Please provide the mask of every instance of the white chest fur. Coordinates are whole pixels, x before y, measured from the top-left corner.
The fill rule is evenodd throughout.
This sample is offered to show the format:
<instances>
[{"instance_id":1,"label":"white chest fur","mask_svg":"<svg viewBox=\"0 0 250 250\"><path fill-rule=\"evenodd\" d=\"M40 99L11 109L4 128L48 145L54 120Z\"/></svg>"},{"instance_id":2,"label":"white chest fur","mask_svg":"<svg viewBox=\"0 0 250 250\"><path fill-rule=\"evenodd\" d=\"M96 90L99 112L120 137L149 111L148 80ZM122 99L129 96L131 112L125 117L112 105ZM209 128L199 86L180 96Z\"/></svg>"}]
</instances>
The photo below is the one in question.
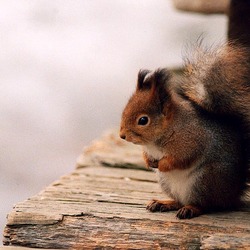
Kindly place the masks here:
<instances>
[{"instance_id":1,"label":"white chest fur","mask_svg":"<svg viewBox=\"0 0 250 250\"><path fill-rule=\"evenodd\" d=\"M159 182L163 190L164 191L172 198L184 205L186 205L190 203L192 194L192 189L198 176L200 172L196 170L194 170L197 166L196 164L190 168L182 170L178 169L172 170L173 171L164 172L156 171L159 179Z\"/></svg>"},{"instance_id":2,"label":"white chest fur","mask_svg":"<svg viewBox=\"0 0 250 250\"><path fill-rule=\"evenodd\" d=\"M156 147L157 146L151 145L145 145L147 146L143 146L143 150L147 153L148 156L153 158L154 159L159 160L163 158L165 154Z\"/></svg>"}]
</instances>

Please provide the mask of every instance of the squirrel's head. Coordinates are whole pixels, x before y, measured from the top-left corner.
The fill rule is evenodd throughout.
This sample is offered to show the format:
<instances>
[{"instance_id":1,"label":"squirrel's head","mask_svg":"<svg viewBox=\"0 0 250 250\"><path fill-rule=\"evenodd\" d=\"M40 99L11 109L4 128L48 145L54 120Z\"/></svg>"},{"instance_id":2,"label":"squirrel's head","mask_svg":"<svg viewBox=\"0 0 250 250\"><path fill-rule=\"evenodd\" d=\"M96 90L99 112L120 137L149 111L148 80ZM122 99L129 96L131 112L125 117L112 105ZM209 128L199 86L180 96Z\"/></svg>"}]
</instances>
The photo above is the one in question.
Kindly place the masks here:
<instances>
[{"instance_id":1,"label":"squirrel's head","mask_svg":"<svg viewBox=\"0 0 250 250\"><path fill-rule=\"evenodd\" d=\"M123 112L121 122L120 133L120 137L135 144L144 145L152 143L161 137L164 130L168 125L168 123L171 118L171 97L168 86L170 79L170 73L165 69L160 69L154 72L146 70L142 70L139 72L136 90L128 102Z\"/></svg>"}]
</instances>

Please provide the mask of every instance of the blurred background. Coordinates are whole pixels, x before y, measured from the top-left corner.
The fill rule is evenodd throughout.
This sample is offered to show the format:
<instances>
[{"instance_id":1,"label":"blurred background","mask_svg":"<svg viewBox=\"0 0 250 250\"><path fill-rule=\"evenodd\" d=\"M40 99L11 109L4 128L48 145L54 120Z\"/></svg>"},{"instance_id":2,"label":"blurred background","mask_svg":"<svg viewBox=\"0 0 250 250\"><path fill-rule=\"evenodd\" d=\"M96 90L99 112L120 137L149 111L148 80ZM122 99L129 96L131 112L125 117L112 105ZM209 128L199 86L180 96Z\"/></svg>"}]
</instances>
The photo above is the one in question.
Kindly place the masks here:
<instances>
[{"instance_id":1,"label":"blurred background","mask_svg":"<svg viewBox=\"0 0 250 250\"><path fill-rule=\"evenodd\" d=\"M171 0L66 0L0 0L0 172L0 229L2 233L6 220L6 216L15 203L34 195L60 176L73 171L77 157L92 140L99 137L105 130L119 126L120 115L125 104L134 89L138 70L142 68L174 67L182 65L182 55L186 44L194 42L201 34L205 37L204 41L209 44L219 43L225 41L227 20L224 15L204 15L177 12L173 7Z\"/></svg>"}]
</instances>

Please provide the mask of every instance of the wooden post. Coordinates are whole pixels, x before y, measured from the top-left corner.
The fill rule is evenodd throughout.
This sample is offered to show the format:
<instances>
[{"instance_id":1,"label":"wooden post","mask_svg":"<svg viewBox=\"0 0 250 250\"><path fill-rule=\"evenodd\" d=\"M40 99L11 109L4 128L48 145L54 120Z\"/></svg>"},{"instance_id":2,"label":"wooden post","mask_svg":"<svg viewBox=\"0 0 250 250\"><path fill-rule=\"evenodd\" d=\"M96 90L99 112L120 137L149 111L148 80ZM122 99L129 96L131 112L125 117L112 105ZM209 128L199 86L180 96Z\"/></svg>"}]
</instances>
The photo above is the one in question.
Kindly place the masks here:
<instances>
[{"instance_id":1,"label":"wooden post","mask_svg":"<svg viewBox=\"0 0 250 250\"><path fill-rule=\"evenodd\" d=\"M229 15L228 34L228 40L244 46L250 47L250 0L231 0L231 2L229 10Z\"/></svg>"}]
</instances>

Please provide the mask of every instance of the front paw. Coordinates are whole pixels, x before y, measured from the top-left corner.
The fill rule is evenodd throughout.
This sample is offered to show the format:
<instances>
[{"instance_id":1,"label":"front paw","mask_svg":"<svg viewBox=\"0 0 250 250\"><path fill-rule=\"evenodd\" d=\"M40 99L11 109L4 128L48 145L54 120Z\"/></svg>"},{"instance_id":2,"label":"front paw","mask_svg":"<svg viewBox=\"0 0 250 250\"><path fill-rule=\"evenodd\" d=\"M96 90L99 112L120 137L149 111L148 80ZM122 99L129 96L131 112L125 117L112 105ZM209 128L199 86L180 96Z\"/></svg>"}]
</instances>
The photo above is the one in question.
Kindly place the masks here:
<instances>
[{"instance_id":1,"label":"front paw","mask_svg":"<svg viewBox=\"0 0 250 250\"><path fill-rule=\"evenodd\" d=\"M180 204L174 201L166 200L157 200L153 199L153 200L149 202L146 208L148 210L151 212L164 212L178 210L181 206Z\"/></svg>"},{"instance_id":2,"label":"front paw","mask_svg":"<svg viewBox=\"0 0 250 250\"><path fill-rule=\"evenodd\" d=\"M147 163L148 167L153 168L158 168L158 160L149 160Z\"/></svg>"},{"instance_id":3,"label":"front paw","mask_svg":"<svg viewBox=\"0 0 250 250\"><path fill-rule=\"evenodd\" d=\"M146 166L149 168L158 168L158 160L151 158L144 152L143 155L144 159L146 163Z\"/></svg>"},{"instance_id":4,"label":"front paw","mask_svg":"<svg viewBox=\"0 0 250 250\"><path fill-rule=\"evenodd\" d=\"M166 172L170 171L174 169L174 161L171 157L167 156L169 157L163 157L160 161L159 159L158 168L161 173L162 172Z\"/></svg>"}]
</instances>

